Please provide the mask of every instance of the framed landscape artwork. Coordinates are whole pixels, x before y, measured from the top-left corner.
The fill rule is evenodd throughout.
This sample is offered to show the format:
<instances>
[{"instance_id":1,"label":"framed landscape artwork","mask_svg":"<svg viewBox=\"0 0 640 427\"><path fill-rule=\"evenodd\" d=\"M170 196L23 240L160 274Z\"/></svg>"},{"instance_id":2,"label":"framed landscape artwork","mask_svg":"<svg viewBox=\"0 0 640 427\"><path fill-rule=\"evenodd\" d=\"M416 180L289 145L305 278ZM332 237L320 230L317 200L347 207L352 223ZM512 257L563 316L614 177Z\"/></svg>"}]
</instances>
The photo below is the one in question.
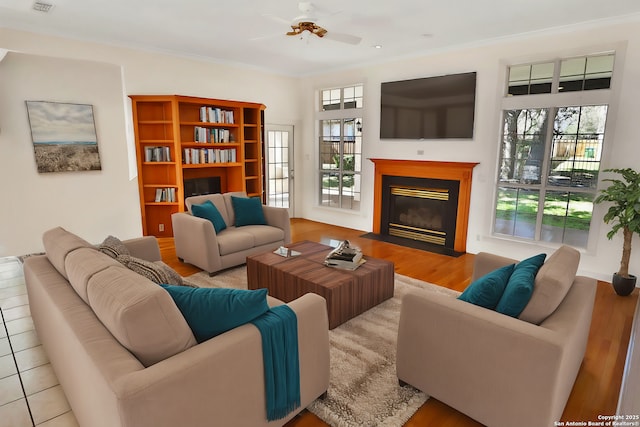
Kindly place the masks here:
<instances>
[{"instance_id":1,"label":"framed landscape artwork","mask_svg":"<svg viewBox=\"0 0 640 427\"><path fill-rule=\"evenodd\" d=\"M41 101L26 101L27 108L38 173L101 170L101 166L97 142L97 137L92 105Z\"/></svg>"}]
</instances>

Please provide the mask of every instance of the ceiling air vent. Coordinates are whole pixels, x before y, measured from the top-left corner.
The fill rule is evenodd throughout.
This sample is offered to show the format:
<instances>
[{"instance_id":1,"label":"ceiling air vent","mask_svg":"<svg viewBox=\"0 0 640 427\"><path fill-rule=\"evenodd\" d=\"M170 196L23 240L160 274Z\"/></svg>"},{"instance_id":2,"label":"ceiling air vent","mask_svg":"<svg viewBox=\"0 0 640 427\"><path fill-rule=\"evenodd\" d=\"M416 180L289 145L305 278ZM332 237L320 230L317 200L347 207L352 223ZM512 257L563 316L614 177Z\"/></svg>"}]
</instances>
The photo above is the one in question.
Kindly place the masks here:
<instances>
[{"instance_id":1,"label":"ceiling air vent","mask_svg":"<svg viewBox=\"0 0 640 427\"><path fill-rule=\"evenodd\" d=\"M32 9L39 12L48 13L53 7L53 5L48 3L40 2L39 3L38 1L33 3Z\"/></svg>"}]
</instances>

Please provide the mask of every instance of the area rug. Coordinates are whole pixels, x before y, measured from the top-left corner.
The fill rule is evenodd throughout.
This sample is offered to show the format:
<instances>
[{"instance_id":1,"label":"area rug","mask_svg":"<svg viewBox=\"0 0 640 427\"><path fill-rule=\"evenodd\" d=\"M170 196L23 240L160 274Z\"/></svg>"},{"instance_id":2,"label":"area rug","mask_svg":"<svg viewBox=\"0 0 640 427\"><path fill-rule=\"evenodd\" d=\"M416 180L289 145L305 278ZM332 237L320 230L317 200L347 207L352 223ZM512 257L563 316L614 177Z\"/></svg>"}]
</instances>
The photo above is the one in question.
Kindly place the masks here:
<instances>
[{"instance_id":1,"label":"area rug","mask_svg":"<svg viewBox=\"0 0 640 427\"><path fill-rule=\"evenodd\" d=\"M421 290L457 296L458 292L404 276L396 274L394 297L330 331L330 384L327 397L323 400L317 399L307 409L331 426L338 427L364 427L381 426L396 427L401 426L424 404L428 397L423 393L409 386L400 387L396 375L395 363L396 343L401 300L403 295L413 290ZM240 289L247 289L246 272L245 267L238 267L221 273L210 278L207 273L200 273L187 277L186 280L200 287L230 287Z\"/></svg>"}]
</instances>

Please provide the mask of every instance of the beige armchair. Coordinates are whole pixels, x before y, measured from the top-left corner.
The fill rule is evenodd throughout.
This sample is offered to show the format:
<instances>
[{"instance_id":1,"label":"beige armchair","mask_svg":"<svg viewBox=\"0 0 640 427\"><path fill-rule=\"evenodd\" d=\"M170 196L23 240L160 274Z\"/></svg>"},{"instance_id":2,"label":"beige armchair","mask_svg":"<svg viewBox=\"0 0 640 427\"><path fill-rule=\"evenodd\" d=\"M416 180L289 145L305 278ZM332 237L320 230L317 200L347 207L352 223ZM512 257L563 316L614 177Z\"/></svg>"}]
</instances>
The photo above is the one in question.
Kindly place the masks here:
<instances>
[{"instance_id":1,"label":"beige armchair","mask_svg":"<svg viewBox=\"0 0 640 427\"><path fill-rule=\"evenodd\" d=\"M280 246L291 242L290 221L287 209L262 205L262 209L267 225L253 225L235 226L235 215L232 203L231 197L246 197L246 193L240 192L204 195L190 197L186 199L187 212L176 213L172 215L172 221L177 258L184 262L192 264L212 274L218 271L245 263L248 255L276 249ZM220 213L226 225L225 229L217 233L210 220L194 216L191 212L192 205L205 203L207 199L211 201Z\"/></svg>"},{"instance_id":2,"label":"beige armchair","mask_svg":"<svg viewBox=\"0 0 640 427\"><path fill-rule=\"evenodd\" d=\"M575 275L580 254L574 249L564 246L550 256L537 274L532 299L518 319L459 300L455 297L428 292L407 294L402 303L397 345L397 376L401 383L408 383L483 424L493 427L510 426L530 427L549 426L560 420L582 362L587 344L596 289L596 280ZM480 252L475 258L474 279L494 269L517 261ZM521 319L546 317L537 324Z\"/></svg>"}]
</instances>

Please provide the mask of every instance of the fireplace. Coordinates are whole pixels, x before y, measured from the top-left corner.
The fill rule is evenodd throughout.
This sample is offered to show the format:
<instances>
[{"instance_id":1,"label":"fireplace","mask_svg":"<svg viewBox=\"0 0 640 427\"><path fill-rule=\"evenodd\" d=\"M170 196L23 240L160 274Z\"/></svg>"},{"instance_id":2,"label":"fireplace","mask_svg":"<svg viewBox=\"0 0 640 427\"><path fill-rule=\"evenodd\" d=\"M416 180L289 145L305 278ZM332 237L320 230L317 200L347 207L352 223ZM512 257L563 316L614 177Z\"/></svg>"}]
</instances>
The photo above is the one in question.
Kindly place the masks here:
<instances>
[{"instance_id":1,"label":"fireplace","mask_svg":"<svg viewBox=\"0 0 640 427\"><path fill-rule=\"evenodd\" d=\"M451 255L458 255L466 252L466 245L472 171L477 163L443 162L371 159L375 164L373 235L383 240Z\"/></svg>"}]
</instances>

